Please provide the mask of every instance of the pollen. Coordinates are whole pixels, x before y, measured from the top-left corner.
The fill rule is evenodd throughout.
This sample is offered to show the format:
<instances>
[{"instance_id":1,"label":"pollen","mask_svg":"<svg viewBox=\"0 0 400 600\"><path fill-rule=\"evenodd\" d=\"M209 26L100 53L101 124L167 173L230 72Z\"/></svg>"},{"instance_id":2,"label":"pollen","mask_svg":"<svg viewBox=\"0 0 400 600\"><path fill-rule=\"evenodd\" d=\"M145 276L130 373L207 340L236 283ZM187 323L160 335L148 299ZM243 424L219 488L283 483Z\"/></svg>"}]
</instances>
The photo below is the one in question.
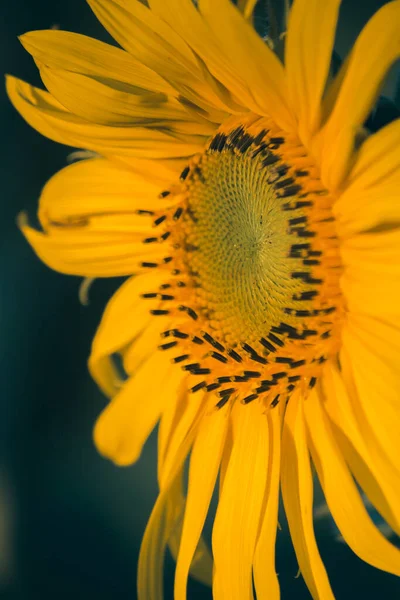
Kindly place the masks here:
<instances>
[{"instance_id":1,"label":"pollen","mask_svg":"<svg viewBox=\"0 0 400 600\"><path fill-rule=\"evenodd\" d=\"M154 316L167 314L176 320L176 327L164 332L160 349L174 353L171 360L193 378L192 393L202 390L215 394L217 408L232 400L238 400L245 404L259 400L272 409L282 400L287 402L294 390L300 386L304 394L316 384L324 362L338 350L344 307L339 285L341 266L334 218L331 209L334 199L324 188L312 160L298 141L283 135L267 118L233 118L221 127L202 154L195 156L181 173L179 182L161 194L162 198L171 198L171 207L153 215L155 231L162 229L159 234L142 240L146 243L165 243L168 250L162 264L148 262L145 266L165 269L166 279L160 290L150 290L143 298L159 298L159 307L151 311Z\"/></svg>"}]
</instances>

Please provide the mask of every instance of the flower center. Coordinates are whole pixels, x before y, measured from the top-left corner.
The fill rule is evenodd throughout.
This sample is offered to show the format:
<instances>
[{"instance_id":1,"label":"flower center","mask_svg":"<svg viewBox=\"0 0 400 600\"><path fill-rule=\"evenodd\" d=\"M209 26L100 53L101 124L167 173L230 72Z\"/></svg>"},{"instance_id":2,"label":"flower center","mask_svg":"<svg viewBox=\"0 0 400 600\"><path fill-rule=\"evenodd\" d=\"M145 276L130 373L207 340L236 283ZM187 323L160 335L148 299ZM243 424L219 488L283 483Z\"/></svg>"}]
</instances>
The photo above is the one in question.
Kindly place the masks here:
<instances>
[{"instance_id":1,"label":"flower center","mask_svg":"<svg viewBox=\"0 0 400 600\"><path fill-rule=\"evenodd\" d=\"M323 362L337 350L342 307L339 279L341 268L334 219L331 212L332 199L323 188L314 165L302 146L284 136L266 119L248 117L239 123L233 119L224 125L212 140L204 153L193 158L182 174L180 183L161 195L170 195L175 202L168 212L156 216L155 224L162 224L165 230L161 238L172 245L172 256L167 257L162 268L170 271L170 277L162 289L169 288L169 294L157 294L164 305L152 313L176 315L179 327L163 334L174 339L160 346L164 349L180 347L184 352L172 359L193 375L205 377L193 389L218 390L220 406L233 396L247 402L261 398L274 405L282 395L288 397L296 385L313 386Z\"/></svg>"}]
</instances>

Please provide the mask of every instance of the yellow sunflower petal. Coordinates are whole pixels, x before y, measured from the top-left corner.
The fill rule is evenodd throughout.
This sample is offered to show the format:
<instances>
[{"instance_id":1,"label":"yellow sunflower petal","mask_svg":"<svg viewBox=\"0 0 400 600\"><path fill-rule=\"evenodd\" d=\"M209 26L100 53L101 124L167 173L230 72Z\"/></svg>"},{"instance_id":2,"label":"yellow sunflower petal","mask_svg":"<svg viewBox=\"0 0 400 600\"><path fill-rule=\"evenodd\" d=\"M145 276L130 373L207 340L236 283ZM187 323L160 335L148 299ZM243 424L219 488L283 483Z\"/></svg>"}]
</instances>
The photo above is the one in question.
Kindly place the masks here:
<instances>
[{"instance_id":1,"label":"yellow sunflower petal","mask_svg":"<svg viewBox=\"0 0 400 600\"><path fill-rule=\"evenodd\" d=\"M22 232L41 260L54 270L67 274L85 277L106 277L127 276L144 270L141 264L145 261L162 262L165 251L159 244L143 244L143 232L137 230L137 221L136 216L122 215L110 215L90 218L89 222L84 221L70 224L53 225L44 233L36 230L29 226L23 214L18 221Z\"/></svg>"},{"instance_id":2,"label":"yellow sunflower petal","mask_svg":"<svg viewBox=\"0 0 400 600\"><path fill-rule=\"evenodd\" d=\"M341 282L341 286L350 312L366 314L388 320L398 319L400 315L400 305L398 301L399 256L400 240L400 231L396 229L392 231L375 233L364 233L345 240L342 244L342 258L345 268Z\"/></svg>"},{"instance_id":3,"label":"yellow sunflower petal","mask_svg":"<svg viewBox=\"0 0 400 600\"><path fill-rule=\"evenodd\" d=\"M149 311L151 307L147 300L141 299L141 294L158 287L162 279L159 274L152 272L130 278L122 285L109 302L105 310L99 327L93 341L89 364L91 374L105 393L111 396L118 390L118 378L110 357L125 347L146 328L152 317Z\"/></svg>"},{"instance_id":4,"label":"yellow sunflower petal","mask_svg":"<svg viewBox=\"0 0 400 600\"><path fill-rule=\"evenodd\" d=\"M241 11L246 19L249 19L252 15L256 5L257 4L257 0L238 0L237 6Z\"/></svg>"},{"instance_id":5,"label":"yellow sunflower petal","mask_svg":"<svg viewBox=\"0 0 400 600\"><path fill-rule=\"evenodd\" d=\"M175 324L169 315L164 316L160 315L155 319L151 319L147 324L144 330L135 338L134 342L121 351L121 355L123 360L123 367L128 375L136 371L147 357L151 354L158 351L158 346L164 341L161 335L164 331L171 329ZM148 305L149 313L152 306Z\"/></svg>"},{"instance_id":6,"label":"yellow sunflower petal","mask_svg":"<svg viewBox=\"0 0 400 600\"><path fill-rule=\"evenodd\" d=\"M278 579L275 568L275 546L278 517L279 495L280 467L281 455L280 451L281 441L281 417L278 410L273 410L267 414L269 434L269 461L267 486L265 496L265 503L264 514L255 553L253 569L254 581L257 594L260 598L268 598L268 600L279 600L280 592Z\"/></svg>"},{"instance_id":7,"label":"yellow sunflower petal","mask_svg":"<svg viewBox=\"0 0 400 600\"><path fill-rule=\"evenodd\" d=\"M175 578L175 600L186 600L186 593L187 579L190 567L200 536L208 510L219 468L227 429L229 415L225 406L225 408L204 416L191 455L190 462L188 492L181 540L177 563Z\"/></svg>"},{"instance_id":8,"label":"yellow sunflower petal","mask_svg":"<svg viewBox=\"0 0 400 600\"><path fill-rule=\"evenodd\" d=\"M172 28L147 7L134 0L128 3L121 0L89 0L89 4L97 17L120 45L139 61L158 73L163 73L168 79L168 75L181 74L183 68L189 74L197 69L196 60L190 48L181 37L176 34Z\"/></svg>"},{"instance_id":9,"label":"yellow sunflower petal","mask_svg":"<svg viewBox=\"0 0 400 600\"><path fill-rule=\"evenodd\" d=\"M49 94L13 77L7 76L7 91L11 102L28 123L42 134L57 142L67 145L91 150L107 156L114 155L143 158L167 158L189 156L203 149L203 136L182 135L185 141L180 140L178 133L174 136L168 133L142 127L117 127L93 124L69 112Z\"/></svg>"},{"instance_id":10,"label":"yellow sunflower petal","mask_svg":"<svg viewBox=\"0 0 400 600\"><path fill-rule=\"evenodd\" d=\"M337 231L342 238L347 238L351 237L351 243L354 239L354 234L362 233L370 231L384 232L383 241L391 229L398 229L400 225L399 183L392 183L386 182L379 186L375 186L370 189L357 191L350 188L340 196L338 201L333 208L333 213L336 218L337 224ZM380 236L375 236L376 246L379 247ZM351 245L346 239L347 248L350 249Z\"/></svg>"},{"instance_id":11,"label":"yellow sunflower petal","mask_svg":"<svg viewBox=\"0 0 400 600\"><path fill-rule=\"evenodd\" d=\"M360 190L376 189L377 193L382 187L382 185L388 186L393 185L397 185L397 190L400 183L400 158L399 154L400 140L400 119L397 119L366 139L362 145L358 153L356 162L352 170L349 175L349 181L350 185L347 191L352 192Z\"/></svg>"},{"instance_id":12,"label":"yellow sunflower petal","mask_svg":"<svg viewBox=\"0 0 400 600\"><path fill-rule=\"evenodd\" d=\"M51 222L61 223L104 213L109 214L127 213L133 217L136 210L149 210L162 208L166 203L159 200L160 187L122 167L106 159L96 158L74 163L62 169L47 182L41 194L39 208L39 219L44 228L49 227ZM138 230L151 231L151 222L147 217L137 216L136 221Z\"/></svg>"},{"instance_id":13,"label":"yellow sunflower petal","mask_svg":"<svg viewBox=\"0 0 400 600\"><path fill-rule=\"evenodd\" d=\"M183 509L181 505L177 506L177 498L180 499L183 474L182 470L189 448L184 448L180 454L177 474L168 482L168 486L161 490L149 519L142 542L139 558L137 582L137 600L163 600L163 572L164 560L167 543L178 523L180 516L178 510Z\"/></svg>"},{"instance_id":14,"label":"yellow sunflower petal","mask_svg":"<svg viewBox=\"0 0 400 600\"><path fill-rule=\"evenodd\" d=\"M94 429L94 439L99 452L119 465L128 465L136 461L139 457L144 444L159 418L164 405L171 398L175 397L183 375L173 368L168 356L159 352L153 354L123 385L120 392L115 396L104 410L98 419Z\"/></svg>"},{"instance_id":15,"label":"yellow sunflower petal","mask_svg":"<svg viewBox=\"0 0 400 600\"><path fill-rule=\"evenodd\" d=\"M167 3L160 0L148 0L152 11L156 14L186 41L200 58L199 64L204 66L201 72L206 87L202 91L206 98L213 90L222 103L222 107L230 107L233 112L243 112L247 100L252 101L249 91L240 79L232 66L231 61L222 53L218 43L218 38L212 32L191 0L172 0ZM177 80L172 82L177 88ZM193 82L189 80L189 85L193 87ZM228 89L234 98L229 96ZM186 26L190 22L190 29Z\"/></svg>"},{"instance_id":16,"label":"yellow sunflower petal","mask_svg":"<svg viewBox=\"0 0 400 600\"><path fill-rule=\"evenodd\" d=\"M282 442L282 466L281 483L283 502L296 555L301 572L314 600L334 600L328 577L316 544L313 523L313 484L306 437L303 409L303 400L295 393L288 404L284 422Z\"/></svg>"},{"instance_id":17,"label":"yellow sunflower petal","mask_svg":"<svg viewBox=\"0 0 400 600\"><path fill-rule=\"evenodd\" d=\"M192 562L190 566L190 576L211 588L212 582L213 561L210 550L201 536L194 553ZM168 546L174 560L177 561L179 550L181 543L186 500L181 488L174 496L170 495L168 503L174 506L166 508L172 513L174 511L178 514L176 521L168 540Z\"/></svg>"},{"instance_id":18,"label":"yellow sunflower petal","mask_svg":"<svg viewBox=\"0 0 400 600\"><path fill-rule=\"evenodd\" d=\"M179 407L175 414L175 418L172 429L167 441L162 462L159 460L159 485L161 490L166 484L170 473L173 469L175 458L179 453L179 448L184 445L187 437L205 409L207 403L204 394L201 392L194 396L190 396L190 403L188 400L188 394L187 387L185 384L179 392L182 401L177 403Z\"/></svg>"},{"instance_id":19,"label":"yellow sunflower petal","mask_svg":"<svg viewBox=\"0 0 400 600\"><path fill-rule=\"evenodd\" d=\"M370 518L362 501L358 490L342 456L340 449L336 443L327 418L323 413L317 391L313 391L307 399L304 406L305 414L309 436L311 453L325 497L327 503L338 528L344 539L350 547L361 559L378 568L399 575L400 571L400 551L390 544L375 526Z\"/></svg>"},{"instance_id":20,"label":"yellow sunflower petal","mask_svg":"<svg viewBox=\"0 0 400 600\"><path fill-rule=\"evenodd\" d=\"M347 326L342 333L343 347L341 353L341 361L345 381L353 379L355 392L351 397L353 408L371 450L377 452L381 452L400 474L400 468L396 459L399 449L399 438L400 416L398 408L398 392L400 385L398 371L394 371L358 338L356 329Z\"/></svg>"},{"instance_id":21,"label":"yellow sunflower petal","mask_svg":"<svg viewBox=\"0 0 400 600\"><path fill-rule=\"evenodd\" d=\"M400 12L400 0L387 3L378 11L374 15L366 25L358 38L352 51L339 93L330 117L322 133L324 140L321 169L323 178L327 183L329 189L336 189L341 183L351 165L350 159L354 149L355 136L362 126L374 104L385 76L391 66L400 57L400 37L399 32ZM341 149L337 148L339 139Z\"/></svg>"},{"instance_id":22,"label":"yellow sunflower petal","mask_svg":"<svg viewBox=\"0 0 400 600\"><path fill-rule=\"evenodd\" d=\"M400 533L400 506L398 500L400 496L400 477L388 461L383 460L380 453L372 453L367 440L363 439L362 431L356 419L351 403L348 391L345 386L343 379L337 367L330 362L324 370L323 387L325 398L324 405L331 421L335 437L354 476L369 499L381 515L398 534Z\"/></svg>"},{"instance_id":23,"label":"yellow sunflower petal","mask_svg":"<svg viewBox=\"0 0 400 600\"><path fill-rule=\"evenodd\" d=\"M103 81L77 73L39 65L42 79L49 92L64 106L74 114L98 125L121 127L128 127L143 126L150 129L167 130L183 133L208 136L214 132L216 126L203 119L194 122L194 116L189 114L178 102L160 93L146 92L136 93L128 87L124 91L120 82Z\"/></svg>"},{"instance_id":24,"label":"yellow sunflower petal","mask_svg":"<svg viewBox=\"0 0 400 600\"><path fill-rule=\"evenodd\" d=\"M181 472L185 461L196 436L201 419L207 407L201 394L190 399L191 403L187 403L187 395L184 394L185 403L187 410L183 418L183 423L179 422L177 438L178 443L172 444L169 450L168 465L164 472L164 477L158 498L151 514L143 539L139 558L138 573L138 600L163 600L163 563L165 546L177 521L166 514L166 510L169 496L173 493L172 485L180 485Z\"/></svg>"},{"instance_id":25,"label":"yellow sunflower petal","mask_svg":"<svg viewBox=\"0 0 400 600\"><path fill-rule=\"evenodd\" d=\"M215 600L227 598L231 600L252 600L252 564L261 520L268 473L269 457L268 423L262 406L257 403L247 406L236 404L232 410L233 430L233 445L219 501L213 529L212 543L215 566L213 592Z\"/></svg>"},{"instance_id":26,"label":"yellow sunflower petal","mask_svg":"<svg viewBox=\"0 0 400 600\"><path fill-rule=\"evenodd\" d=\"M288 91L293 112L297 115L299 137L307 145L311 136L319 125L320 115L320 105L330 67L331 56L335 35L335 31L339 8L341 0L330 0L322 2L318 0L296 0L290 12L285 48L285 64L287 72Z\"/></svg>"},{"instance_id":27,"label":"yellow sunflower petal","mask_svg":"<svg viewBox=\"0 0 400 600\"><path fill-rule=\"evenodd\" d=\"M287 130L293 131L293 118L287 106L285 73L282 65L277 57L264 41L260 38L251 25L245 21L240 13L230 0L220 0L217 11L213 0L199 0L198 7L223 52L229 58L238 78L244 82L254 100L245 99L246 105L257 113L271 116L278 125Z\"/></svg>"},{"instance_id":28,"label":"yellow sunflower petal","mask_svg":"<svg viewBox=\"0 0 400 600\"><path fill-rule=\"evenodd\" d=\"M158 73L162 73L164 78L175 88L180 95L207 111L210 120L225 118L218 112L226 108L225 100L229 100L225 92L217 86L207 74L203 66L186 42L190 40L187 35L183 36L177 34L174 27L158 16L156 12L134 0L128 4L120 0L90 0L89 3L98 18L118 42L140 62ZM175 20L179 19L179 13L175 13ZM189 34L189 29L185 25L185 32Z\"/></svg>"},{"instance_id":29,"label":"yellow sunflower petal","mask_svg":"<svg viewBox=\"0 0 400 600\"><path fill-rule=\"evenodd\" d=\"M155 92L170 93L174 90L162 77L138 61L131 55L116 47L80 34L55 30L45 30L26 33L19 38L24 47L33 57L37 61L48 67L65 70L99 78L109 81L112 79L125 84L133 90L138 87Z\"/></svg>"}]
</instances>

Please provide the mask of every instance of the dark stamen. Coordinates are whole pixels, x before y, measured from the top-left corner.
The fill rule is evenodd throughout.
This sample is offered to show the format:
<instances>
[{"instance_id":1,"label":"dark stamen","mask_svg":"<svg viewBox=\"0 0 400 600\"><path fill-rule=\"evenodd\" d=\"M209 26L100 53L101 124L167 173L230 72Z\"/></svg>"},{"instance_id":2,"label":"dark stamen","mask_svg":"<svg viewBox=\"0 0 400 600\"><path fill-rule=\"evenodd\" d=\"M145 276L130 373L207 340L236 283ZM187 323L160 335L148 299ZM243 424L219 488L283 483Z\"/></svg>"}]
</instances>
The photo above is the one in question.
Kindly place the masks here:
<instances>
[{"instance_id":1,"label":"dark stamen","mask_svg":"<svg viewBox=\"0 0 400 600\"><path fill-rule=\"evenodd\" d=\"M194 386L189 390L192 392L196 392L205 387L206 387L206 383L207 382L203 381Z\"/></svg>"},{"instance_id":2,"label":"dark stamen","mask_svg":"<svg viewBox=\"0 0 400 600\"><path fill-rule=\"evenodd\" d=\"M275 346L272 345L269 341L264 338L262 338L261 337L260 342L265 348L271 352L275 352L276 350Z\"/></svg>"},{"instance_id":3,"label":"dark stamen","mask_svg":"<svg viewBox=\"0 0 400 600\"><path fill-rule=\"evenodd\" d=\"M279 338L272 333L269 333L268 336L269 339L277 345L281 347L285 346L284 345L284 342Z\"/></svg>"},{"instance_id":4,"label":"dark stamen","mask_svg":"<svg viewBox=\"0 0 400 600\"><path fill-rule=\"evenodd\" d=\"M224 407L222 406L225 406L229 400L231 395L225 395L221 400L217 402L216 407L216 408L220 409Z\"/></svg>"},{"instance_id":5,"label":"dark stamen","mask_svg":"<svg viewBox=\"0 0 400 600\"><path fill-rule=\"evenodd\" d=\"M222 390L219 393L218 391L218 396L221 397L228 395L232 395L236 390L236 388L229 388Z\"/></svg>"},{"instance_id":6,"label":"dark stamen","mask_svg":"<svg viewBox=\"0 0 400 600\"><path fill-rule=\"evenodd\" d=\"M159 225L164 221L165 221L166 217L166 215L163 215L159 217L153 222L154 226L158 226Z\"/></svg>"},{"instance_id":7,"label":"dark stamen","mask_svg":"<svg viewBox=\"0 0 400 600\"><path fill-rule=\"evenodd\" d=\"M182 171L180 175L180 179L181 181L185 181L190 171L190 167L188 166L186 167L185 167L183 171Z\"/></svg>"},{"instance_id":8,"label":"dark stamen","mask_svg":"<svg viewBox=\"0 0 400 600\"><path fill-rule=\"evenodd\" d=\"M141 267L146 268L155 268L159 266L158 263L150 262L143 262L139 264L141 264Z\"/></svg>"},{"instance_id":9,"label":"dark stamen","mask_svg":"<svg viewBox=\"0 0 400 600\"><path fill-rule=\"evenodd\" d=\"M274 408L279 402L280 395L278 394L272 401L270 405L270 408Z\"/></svg>"},{"instance_id":10,"label":"dark stamen","mask_svg":"<svg viewBox=\"0 0 400 600\"><path fill-rule=\"evenodd\" d=\"M174 330L171 330L171 334L175 337L181 339L186 339L190 336L189 335L176 329L172 329Z\"/></svg>"},{"instance_id":11,"label":"dark stamen","mask_svg":"<svg viewBox=\"0 0 400 600\"><path fill-rule=\"evenodd\" d=\"M175 341L173 341L168 343L160 345L157 347L161 350L167 350L177 345L179 343Z\"/></svg>"},{"instance_id":12,"label":"dark stamen","mask_svg":"<svg viewBox=\"0 0 400 600\"><path fill-rule=\"evenodd\" d=\"M182 312L186 312L193 320L197 320L198 319L198 315L197 314L194 310L189 307L182 305L181 304L178 308L178 310Z\"/></svg>"},{"instance_id":13,"label":"dark stamen","mask_svg":"<svg viewBox=\"0 0 400 600\"><path fill-rule=\"evenodd\" d=\"M300 360L291 363L290 368L297 368L306 364L306 360Z\"/></svg>"},{"instance_id":14,"label":"dark stamen","mask_svg":"<svg viewBox=\"0 0 400 600\"><path fill-rule=\"evenodd\" d=\"M261 373L257 371L245 370L244 369L243 374L246 378L259 378L261 375Z\"/></svg>"},{"instance_id":15,"label":"dark stamen","mask_svg":"<svg viewBox=\"0 0 400 600\"><path fill-rule=\"evenodd\" d=\"M175 363L179 363L182 362L190 357L190 355L189 354L185 354L173 358L173 362Z\"/></svg>"},{"instance_id":16,"label":"dark stamen","mask_svg":"<svg viewBox=\"0 0 400 600\"><path fill-rule=\"evenodd\" d=\"M247 404L258 398L258 394L256 393L252 393L254 394L249 395L242 399L242 403L245 404Z\"/></svg>"},{"instance_id":17,"label":"dark stamen","mask_svg":"<svg viewBox=\"0 0 400 600\"><path fill-rule=\"evenodd\" d=\"M205 368L198 368L192 371L193 376L194 375L206 375L211 374L211 369Z\"/></svg>"},{"instance_id":18,"label":"dark stamen","mask_svg":"<svg viewBox=\"0 0 400 600\"><path fill-rule=\"evenodd\" d=\"M196 371L199 367L200 369L200 364L198 363L191 363L182 367L183 370L188 371Z\"/></svg>"},{"instance_id":19,"label":"dark stamen","mask_svg":"<svg viewBox=\"0 0 400 600\"><path fill-rule=\"evenodd\" d=\"M201 334L206 341L219 351L224 352L225 350L224 346L217 341L209 334L207 332L201 331Z\"/></svg>"},{"instance_id":20,"label":"dark stamen","mask_svg":"<svg viewBox=\"0 0 400 600\"><path fill-rule=\"evenodd\" d=\"M242 362L243 359L242 358L235 350L231 349L226 353L232 358L232 359L239 363Z\"/></svg>"},{"instance_id":21,"label":"dark stamen","mask_svg":"<svg viewBox=\"0 0 400 600\"><path fill-rule=\"evenodd\" d=\"M219 353L214 351L210 351L210 356L219 361L223 363L227 363L228 361L228 359L226 357Z\"/></svg>"},{"instance_id":22,"label":"dark stamen","mask_svg":"<svg viewBox=\"0 0 400 600\"><path fill-rule=\"evenodd\" d=\"M211 392L212 391L219 388L221 384L217 383L215 383L207 385L207 391Z\"/></svg>"},{"instance_id":23,"label":"dark stamen","mask_svg":"<svg viewBox=\"0 0 400 600\"><path fill-rule=\"evenodd\" d=\"M182 207L178 207L174 213L173 218L174 220L178 220L182 214L183 212L183 211Z\"/></svg>"}]
</instances>

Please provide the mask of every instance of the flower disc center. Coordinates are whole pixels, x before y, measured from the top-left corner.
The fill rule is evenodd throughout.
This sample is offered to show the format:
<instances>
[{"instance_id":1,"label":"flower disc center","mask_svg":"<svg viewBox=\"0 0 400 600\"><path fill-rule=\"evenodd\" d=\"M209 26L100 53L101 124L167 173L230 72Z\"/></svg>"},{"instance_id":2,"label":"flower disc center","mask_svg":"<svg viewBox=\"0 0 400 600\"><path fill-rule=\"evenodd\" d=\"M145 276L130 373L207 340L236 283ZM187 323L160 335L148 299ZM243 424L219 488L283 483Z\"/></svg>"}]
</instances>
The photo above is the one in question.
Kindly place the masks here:
<instances>
[{"instance_id":1,"label":"flower disc center","mask_svg":"<svg viewBox=\"0 0 400 600\"><path fill-rule=\"evenodd\" d=\"M197 158L185 181L188 191L181 227L184 265L193 281L196 295L196 309L227 344L234 346L247 342L258 345L260 338L267 337L273 327L283 322L298 326L297 312L309 309L310 299L319 293L317 278L312 277L313 260L305 258L306 254L297 251L299 246L312 253L310 241L315 235L309 224L309 201L303 199L301 186L286 174L289 168L273 151L284 142L281 138L270 138L268 144L262 144L239 128L222 139L222 133L203 155Z\"/></svg>"}]
</instances>

